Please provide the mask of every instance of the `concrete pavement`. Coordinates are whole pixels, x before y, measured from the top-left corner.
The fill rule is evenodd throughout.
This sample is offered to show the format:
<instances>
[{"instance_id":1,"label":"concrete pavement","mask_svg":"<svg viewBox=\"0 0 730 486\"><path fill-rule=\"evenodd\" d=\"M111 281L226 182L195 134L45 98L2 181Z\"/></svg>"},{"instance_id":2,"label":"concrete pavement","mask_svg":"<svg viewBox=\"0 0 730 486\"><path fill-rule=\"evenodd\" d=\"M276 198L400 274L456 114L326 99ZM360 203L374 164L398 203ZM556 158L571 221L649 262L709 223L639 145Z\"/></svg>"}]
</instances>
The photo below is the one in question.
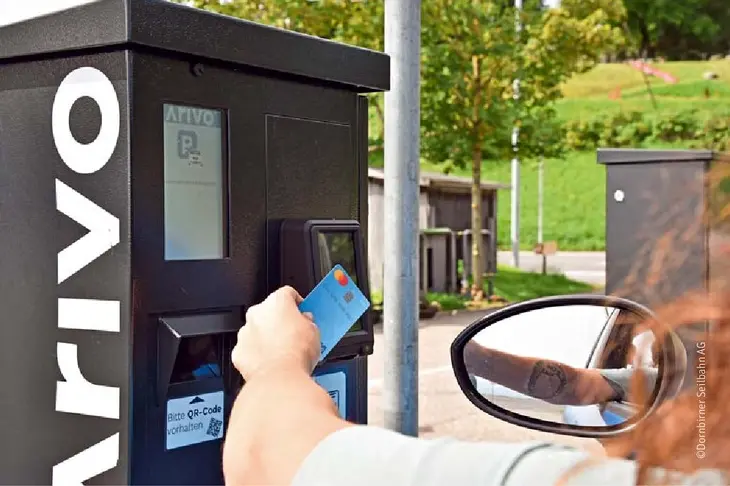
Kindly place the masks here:
<instances>
[{"instance_id":1,"label":"concrete pavement","mask_svg":"<svg viewBox=\"0 0 730 486\"><path fill-rule=\"evenodd\" d=\"M457 383L451 368L449 351L451 343L458 333L483 313L461 313L456 315L441 315L419 327L419 433L421 437L430 438L448 436L469 441L493 440L510 442L536 440L547 440L590 449L599 452L603 450L594 439L582 439L539 432L521 428L495 419L479 410L464 397ZM376 329L374 353L369 360L369 424L383 426L384 422L383 401L383 377L384 367L382 326Z\"/></svg>"},{"instance_id":2,"label":"concrete pavement","mask_svg":"<svg viewBox=\"0 0 730 486\"><path fill-rule=\"evenodd\" d=\"M605 284L606 265L604 252L560 252L547 258L548 272L561 273L572 279L593 284ZM531 252L524 251L520 253L520 270L540 272L542 268L542 257ZM512 253L508 251L498 251L498 263L512 266Z\"/></svg>"},{"instance_id":3,"label":"concrete pavement","mask_svg":"<svg viewBox=\"0 0 730 486\"><path fill-rule=\"evenodd\" d=\"M604 450L597 441L592 439L583 439L528 430L497 420L479 410L464 397L456 382L451 366L449 353L451 342L463 328L486 313L465 312L454 315L442 314L434 319L422 321L419 327L419 435L426 438L447 436L469 441L493 440L510 442L536 440L547 440L589 449L599 453ZM594 284L605 284L605 254L601 252L561 252L548 258L548 271L563 273L570 278ZM369 423L378 426L384 425L383 398L383 378L384 366L382 326L376 326L374 354L369 358ZM540 271L542 264L541 257L531 252L520 252L520 268L527 271ZM499 264L512 265L511 252L498 252Z\"/></svg>"}]
</instances>

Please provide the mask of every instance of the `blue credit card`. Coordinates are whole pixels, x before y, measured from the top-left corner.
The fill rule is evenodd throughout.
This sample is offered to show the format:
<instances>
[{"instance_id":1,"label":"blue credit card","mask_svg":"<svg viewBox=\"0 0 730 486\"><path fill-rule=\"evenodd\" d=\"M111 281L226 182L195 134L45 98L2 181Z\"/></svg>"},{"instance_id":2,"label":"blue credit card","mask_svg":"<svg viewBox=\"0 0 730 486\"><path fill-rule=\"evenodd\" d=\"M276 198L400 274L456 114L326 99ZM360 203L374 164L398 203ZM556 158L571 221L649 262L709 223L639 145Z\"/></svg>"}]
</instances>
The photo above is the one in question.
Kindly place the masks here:
<instances>
[{"instance_id":1,"label":"blue credit card","mask_svg":"<svg viewBox=\"0 0 730 486\"><path fill-rule=\"evenodd\" d=\"M308 312L313 315L313 319L320 331L321 343L321 354L320 361L324 359L348 331L370 306L370 302L352 280L342 266L336 264L331 271L326 275L300 304L298 309L302 312Z\"/></svg>"}]
</instances>

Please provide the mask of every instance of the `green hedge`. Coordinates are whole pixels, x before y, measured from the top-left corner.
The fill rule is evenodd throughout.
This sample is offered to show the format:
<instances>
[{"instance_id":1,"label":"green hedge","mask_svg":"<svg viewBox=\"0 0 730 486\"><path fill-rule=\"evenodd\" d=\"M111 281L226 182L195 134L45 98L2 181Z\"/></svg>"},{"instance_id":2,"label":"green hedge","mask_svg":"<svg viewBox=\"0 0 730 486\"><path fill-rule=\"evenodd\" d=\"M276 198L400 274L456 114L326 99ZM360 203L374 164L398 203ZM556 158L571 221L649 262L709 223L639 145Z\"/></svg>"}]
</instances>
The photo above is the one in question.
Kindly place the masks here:
<instances>
[{"instance_id":1,"label":"green hedge","mask_svg":"<svg viewBox=\"0 0 730 486\"><path fill-rule=\"evenodd\" d=\"M635 147L650 143L673 143L683 141L691 142L692 148L704 148L719 151L730 150L730 113L717 113L707 116L696 110L685 110L670 115L666 114L660 115L651 113L631 112L614 113L590 120L573 120L565 123L565 142L568 149L577 150L593 150L599 147Z\"/></svg>"}]
</instances>

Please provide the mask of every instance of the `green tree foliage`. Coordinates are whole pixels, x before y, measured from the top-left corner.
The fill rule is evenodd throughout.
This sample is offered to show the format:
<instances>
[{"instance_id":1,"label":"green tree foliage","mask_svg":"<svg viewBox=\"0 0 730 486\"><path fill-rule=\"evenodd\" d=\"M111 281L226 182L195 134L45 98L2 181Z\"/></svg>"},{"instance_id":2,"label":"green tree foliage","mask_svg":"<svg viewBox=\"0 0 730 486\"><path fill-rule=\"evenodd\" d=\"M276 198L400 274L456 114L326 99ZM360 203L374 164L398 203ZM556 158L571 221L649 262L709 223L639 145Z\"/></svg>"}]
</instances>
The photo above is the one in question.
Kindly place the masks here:
<instances>
[{"instance_id":1,"label":"green tree foliage","mask_svg":"<svg viewBox=\"0 0 730 486\"><path fill-rule=\"evenodd\" d=\"M555 142L561 137L551 104L561 96L560 85L572 75L592 68L603 54L621 46L623 42L621 23L625 12L619 0L566 1L562 8L545 10L538 4L526 4L520 18L523 28L518 32L516 28L516 12L507 1L431 0L423 4L422 57L422 154L432 162L442 162L447 171L451 167L470 167L472 176L472 232L478 235L482 231L481 190L481 167L484 160L509 157L512 153L510 133L514 122L522 128L519 143L521 157L557 155L563 145ZM472 250L472 297L479 299L483 287L481 238L474 238ZM514 102L516 77L522 80L519 86L519 102Z\"/></svg>"},{"instance_id":2,"label":"green tree foliage","mask_svg":"<svg viewBox=\"0 0 730 486\"><path fill-rule=\"evenodd\" d=\"M671 58L697 58L709 53L726 52L730 47L730 36L727 32L727 26L730 19L730 9L726 0L624 0L627 13L627 25L635 46L642 57L665 56Z\"/></svg>"},{"instance_id":3,"label":"green tree foliage","mask_svg":"<svg viewBox=\"0 0 730 486\"><path fill-rule=\"evenodd\" d=\"M371 49L382 50L383 36L383 3L347 0L246 0L193 0L191 5L207 10L324 38L333 39Z\"/></svg>"},{"instance_id":4,"label":"green tree foliage","mask_svg":"<svg viewBox=\"0 0 730 486\"><path fill-rule=\"evenodd\" d=\"M216 0L193 0L191 5L210 11L245 19L323 38L335 40L349 44L380 51L384 50L384 2L368 0L279 0L230 0L226 1ZM377 143L370 148L371 151L382 149L384 117L382 94L371 94L369 99L379 119L380 133L372 134L371 139Z\"/></svg>"},{"instance_id":5,"label":"green tree foliage","mask_svg":"<svg viewBox=\"0 0 730 486\"><path fill-rule=\"evenodd\" d=\"M561 96L560 84L575 73L590 69L602 54L621 45L624 10L620 0L564 0L560 9L543 9L541 0L525 0L521 14L522 31L518 32L512 0L430 0L422 2L421 151L426 160L441 164L446 172L451 167L470 167L472 171L472 230L476 235L482 231L481 208L481 169L483 161L511 155L511 127L516 120L522 128L521 156L552 155L560 151L561 145L553 142L560 138L551 104ZM195 0L194 4L201 8L374 49L383 50L384 4L383 0L262 0L258 3L251 0ZM481 274L482 238L473 238L473 297L480 298L483 279ZM513 79L521 78L519 103L514 102L515 89ZM382 119L380 102L374 104Z\"/></svg>"}]
</instances>

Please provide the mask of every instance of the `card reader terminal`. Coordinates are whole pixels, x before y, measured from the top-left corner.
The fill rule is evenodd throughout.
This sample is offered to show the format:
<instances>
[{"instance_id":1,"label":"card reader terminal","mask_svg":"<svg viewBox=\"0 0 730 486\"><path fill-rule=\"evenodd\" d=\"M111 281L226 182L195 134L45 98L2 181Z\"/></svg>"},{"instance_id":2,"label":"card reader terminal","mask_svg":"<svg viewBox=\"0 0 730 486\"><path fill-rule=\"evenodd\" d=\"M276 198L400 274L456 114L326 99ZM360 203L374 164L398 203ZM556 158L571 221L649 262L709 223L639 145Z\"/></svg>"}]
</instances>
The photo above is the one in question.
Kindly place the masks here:
<instances>
[{"instance_id":1,"label":"card reader terminal","mask_svg":"<svg viewBox=\"0 0 730 486\"><path fill-rule=\"evenodd\" d=\"M353 220L283 220L280 227L280 269L281 285L289 285L296 289L302 296L306 296L330 271L337 264L342 266L365 296L369 296L369 289L363 239L359 223ZM373 335L369 312L365 312L342 339L329 355L328 359L372 354Z\"/></svg>"}]
</instances>

